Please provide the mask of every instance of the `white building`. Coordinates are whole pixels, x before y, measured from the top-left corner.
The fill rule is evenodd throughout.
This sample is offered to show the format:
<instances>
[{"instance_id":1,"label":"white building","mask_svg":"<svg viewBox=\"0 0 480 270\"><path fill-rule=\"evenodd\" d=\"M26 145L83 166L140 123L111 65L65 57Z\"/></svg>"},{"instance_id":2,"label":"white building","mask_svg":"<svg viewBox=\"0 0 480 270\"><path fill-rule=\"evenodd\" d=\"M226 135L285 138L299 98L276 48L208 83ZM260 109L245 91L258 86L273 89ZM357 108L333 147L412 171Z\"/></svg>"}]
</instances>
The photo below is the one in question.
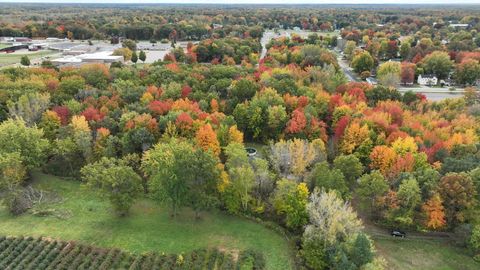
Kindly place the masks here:
<instances>
[{"instance_id":1,"label":"white building","mask_svg":"<svg viewBox=\"0 0 480 270\"><path fill-rule=\"evenodd\" d=\"M420 74L417 80L418 84L423 85L437 85L438 81L438 78L436 76L432 75L424 75Z\"/></svg>"},{"instance_id":2,"label":"white building","mask_svg":"<svg viewBox=\"0 0 480 270\"><path fill-rule=\"evenodd\" d=\"M450 26L448 27L456 28L460 28L465 29L469 27L469 24L453 23L452 23L448 25Z\"/></svg>"},{"instance_id":3,"label":"white building","mask_svg":"<svg viewBox=\"0 0 480 270\"><path fill-rule=\"evenodd\" d=\"M72 56L68 56L52 60L51 62L56 65L60 66L67 65L80 65L86 63L97 63L110 64L115 62L119 62L123 63L124 61L123 56L114 56L112 51L103 51L101 52L92 53L88 53Z\"/></svg>"}]
</instances>

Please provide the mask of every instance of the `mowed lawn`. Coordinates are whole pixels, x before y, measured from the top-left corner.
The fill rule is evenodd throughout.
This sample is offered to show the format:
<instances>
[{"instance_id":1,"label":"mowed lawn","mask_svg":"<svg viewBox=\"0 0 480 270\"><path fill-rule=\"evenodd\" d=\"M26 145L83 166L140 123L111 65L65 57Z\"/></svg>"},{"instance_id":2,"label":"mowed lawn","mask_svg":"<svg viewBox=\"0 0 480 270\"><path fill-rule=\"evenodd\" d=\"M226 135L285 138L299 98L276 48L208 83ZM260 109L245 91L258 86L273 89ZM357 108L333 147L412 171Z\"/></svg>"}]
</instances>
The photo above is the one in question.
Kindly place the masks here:
<instances>
[{"instance_id":1,"label":"mowed lawn","mask_svg":"<svg viewBox=\"0 0 480 270\"><path fill-rule=\"evenodd\" d=\"M54 51L46 50L41 50L43 51L24 53L0 53L0 65L8 65L13 64L20 63L21 57L25 55L27 55L31 61L49 55L56 53Z\"/></svg>"},{"instance_id":2,"label":"mowed lawn","mask_svg":"<svg viewBox=\"0 0 480 270\"><path fill-rule=\"evenodd\" d=\"M407 235L407 238L403 239L384 237L373 237L377 251L381 255L387 260L388 265L387 269L398 270L476 270L480 269L480 263L476 262L467 254L467 250L454 247L443 240L409 239Z\"/></svg>"},{"instance_id":3,"label":"mowed lawn","mask_svg":"<svg viewBox=\"0 0 480 270\"><path fill-rule=\"evenodd\" d=\"M194 220L192 211L184 208L176 219L170 218L167 207L162 207L147 198L136 202L129 217L119 218L114 216L109 203L96 194L84 189L78 181L61 179L56 177L39 173L34 173L34 185L42 189L57 192L62 198L62 202L49 205L48 208L63 212L69 218L41 217L28 214L13 218L4 208L0 208L0 235L44 236L66 240L74 240L103 247L115 247L133 252L143 252L152 251L170 253L179 253L205 247L217 247L223 250L235 252L249 248L255 249L264 253L268 269L291 269L293 265L291 254L291 248L285 238L261 225L245 219L225 214L219 211L204 213L201 220Z\"/></svg>"}]
</instances>

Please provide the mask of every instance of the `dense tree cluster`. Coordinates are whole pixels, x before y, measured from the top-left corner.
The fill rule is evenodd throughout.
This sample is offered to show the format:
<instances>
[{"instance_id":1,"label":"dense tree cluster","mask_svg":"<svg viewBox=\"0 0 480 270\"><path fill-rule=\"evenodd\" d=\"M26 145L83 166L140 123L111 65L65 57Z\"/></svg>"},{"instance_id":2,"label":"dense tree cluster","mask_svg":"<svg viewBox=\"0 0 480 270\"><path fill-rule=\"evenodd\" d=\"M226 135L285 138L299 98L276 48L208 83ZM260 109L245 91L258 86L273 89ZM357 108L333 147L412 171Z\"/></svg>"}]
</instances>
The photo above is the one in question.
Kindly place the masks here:
<instances>
[{"instance_id":1,"label":"dense tree cluster","mask_svg":"<svg viewBox=\"0 0 480 270\"><path fill-rule=\"evenodd\" d=\"M52 174L76 177L108 199L118 216L124 216L139 197L146 196L169 205L174 218L185 207L191 207L199 218L204 210L216 208L233 214L251 216L274 221L299 238L299 263L315 269L383 269L383 261L377 257L371 240L362 231L361 222L348 202L352 199L375 222L392 227L427 230L451 230L469 223L473 229L468 245L477 252L479 248L478 196L480 189L479 94L470 88L464 99L429 102L422 96L410 92L402 94L393 87L400 83L409 83L421 69L445 78L455 68L455 74L476 72L479 58L476 52L457 52L453 58L442 45L424 36L414 37L409 47L394 36L398 33L416 35L417 26L428 27L428 19L416 21L403 17L380 15L387 28L404 24L404 28L392 32L370 31L371 24L359 18L359 29L345 28L341 34L347 41L347 55L356 71L368 75L381 60L402 56L408 63L384 62L376 72L384 87L356 82L347 83L334 54L328 50L334 40L315 35L304 38L296 35L271 40L265 58L259 59L261 30L252 25L257 19L247 10L242 18L233 10L229 16L203 16L199 19L184 17L197 22L224 23L224 34L218 29L197 44L190 43L186 51L175 49L162 60L151 65L111 66L87 64L77 68L11 68L0 71L0 188L8 206L15 205L23 184L31 170L39 169ZM173 27L161 32L173 40L186 38L179 26L189 26L165 14L150 19L165 21L158 28ZM326 30L335 27L330 23L302 15L298 19L304 29ZM247 156L246 143L255 143L258 153L255 157ZM290 26L298 25L291 12L280 21ZM262 21L269 12L258 10L254 12ZM122 53L135 50L128 41ZM338 17L344 11L337 11L325 18ZM367 44L364 50L356 48L360 42ZM271 19L264 19L265 25L275 25ZM349 26L348 18L337 23ZM462 76L467 83L474 77Z\"/></svg>"}]
</instances>

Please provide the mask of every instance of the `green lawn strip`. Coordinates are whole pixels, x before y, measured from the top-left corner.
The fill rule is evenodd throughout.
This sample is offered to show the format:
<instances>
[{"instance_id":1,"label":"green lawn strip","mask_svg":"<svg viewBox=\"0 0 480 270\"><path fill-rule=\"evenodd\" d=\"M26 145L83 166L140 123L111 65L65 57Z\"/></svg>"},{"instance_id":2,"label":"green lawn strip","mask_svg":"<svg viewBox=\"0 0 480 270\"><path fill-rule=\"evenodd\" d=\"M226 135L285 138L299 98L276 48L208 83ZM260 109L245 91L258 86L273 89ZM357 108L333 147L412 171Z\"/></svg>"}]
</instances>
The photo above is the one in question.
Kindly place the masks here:
<instances>
[{"instance_id":1,"label":"green lawn strip","mask_svg":"<svg viewBox=\"0 0 480 270\"><path fill-rule=\"evenodd\" d=\"M30 60L33 60L49 55L56 53L53 51L40 51L38 52L32 53L18 54L14 54L0 53L0 64L11 64L20 63L20 61L21 57L25 55L29 57Z\"/></svg>"},{"instance_id":2,"label":"green lawn strip","mask_svg":"<svg viewBox=\"0 0 480 270\"><path fill-rule=\"evenodd\" d=\"M148 199L143 199L134 205L129 217L117 218L113 214L109 203L90 191L83 189L77 181L60 179L56 177L39 173L34 173L34 184L41 189L53 191L61 195L64 201L47 206L59 210L65 210L70 212L72 216L66 219L61 219L54 217L39 217L28 214L17 217L11 217L4 208L0 208L0 235L16 235L47 236L67 241L75 240L102 247L115 247L133 252L143 252L152 251L170 253L185 253L196 249L208 247L217 247L222 250L237 252L249 248L263 252L267 265L267 269L291 269L293 264L290 255L288 242L278 234L257 223L241 218L228 215L218 211L204 213L201 220L195 220L193 213L190 209L184 209L176 219L172 219L169 215L168 208L159 206L154 202Z\"/></svg>"},{"instance_id":3,"label":"green lawn strip","mask_svg":"<svg viewBox=\"0 0 480 270\"><path fill-rule=\"evenodd\" d=\"M372 237L375 243L376 248L379 254L383 256L387 261L388 265L387 269L410 270L473 270L480 269L480 263L475 262L465 249L457 248L453 246L444 240L408 239L408 235L406 239L393 238L386 236Z\"/></svg>"}]
</instances>

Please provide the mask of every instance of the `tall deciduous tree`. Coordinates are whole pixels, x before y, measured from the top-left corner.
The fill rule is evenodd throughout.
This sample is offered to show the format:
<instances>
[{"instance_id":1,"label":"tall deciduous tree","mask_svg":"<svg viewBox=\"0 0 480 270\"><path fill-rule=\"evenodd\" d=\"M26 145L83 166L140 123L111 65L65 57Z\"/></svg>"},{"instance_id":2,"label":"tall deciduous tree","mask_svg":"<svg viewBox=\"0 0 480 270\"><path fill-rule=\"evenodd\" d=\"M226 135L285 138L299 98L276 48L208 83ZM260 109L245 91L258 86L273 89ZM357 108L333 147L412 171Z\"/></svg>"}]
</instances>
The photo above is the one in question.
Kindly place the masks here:
<instances>
[{"instance_id":1,"label":"tall deciduous tree","mask_svg":"<svg viewBox=\"0 0 480 270\"><path fill-rule=\"evenodd\" d=\"M381 84L390 87L396 87L400 81L400 76L401 70L400 63L391 61L390 62L386 62L380 65L378 69L377 74L378 79Z\"/></svg>"},{"instance_id":2,"label":"tall deciduous tree","mask_svg":"<svg viewBox=\"0 0 480 270\"><path fill-rule=\"evenodd\" d=\"M466 220L466 210L470 209L475 203L476 189L470 176L464 173L450 173L440 178L439 189L440 195L444 201L443 205L445 206L447 224L450 226L454 225L459 222L462 222Z\"/></svg>"},{"instance_id":3,"label":"tall deciduous tree","mask_svg":"<svg viewBox=\"0 0 480 270\"><path fill-rule=\"evenodd\" d=\"M345 178L343 174L340 170L334 168L330 170L329 164L325 161L315 165L307 179L309 183L320 189L323 189L329 191L336 191L341 197L345 198L348 194L348 188L345 182Z\"/></svg>"},{"instance_id":4,"label":"tall deciduous tree","mask_svg":"<svg viewBox=\"0 0 480 270\"><path fill-rule=\"evenodd\" d=\"M8 103L9 113L12 118L21 118L25 121L28 126L32 126L39 121L44 111L48 108L50 101L50 95L47 93L43 94L37 93L28 93L23 95L15 102L9 101Z\"/></svg>"},{"instance_id":5,"label":"tall deciduous tree","mask_svg":"<svg viewBox=\"0 0 480 270\"><path fill-rule=\"evenodd\" d=\"M134 201L142 191L142 181L139 175L130 167L126 165L123 161L112 158L107 158L105 157L97 162L84 166L81 170L82 177L88 187L95 190L98 190L100 194L108 197L114 208L116 213L120 216L126 215Z\"/></svg>"},{"instance_id":6,"label":"tall deciduous tree","mask_svg":"<svg viewBox=\"0 0 480 270\"><path fill-rule=\"evenodd\" d=\"M436 75L440 79L448 78L447 77L453 66L453 63L448 53L439 51L435 51L425 57L422 61L422 65L424 69L426 74L432 74Z\"/></svg>"},{"instance_id":7,"label":"tall deciduous tree","mask_svg":"<svg viewBox=\"0 0 480 270\"><path fill-rule=\"evenodd\" d=\"M327 248L335 246L343 239L347 239L349 235L353 235L360 232L362 225L356 214L351 207L340 199L334 191L327 192L315 190L311 195L309 203L307 205L307 211L309 215L309 223L306 227L302 239L303 254L308 266L314 269L323 269L327 266L326 257Z\"/></svg>"},{"instance_id":8,"label":"tall deciduous tree","mask_svg":"<svg viewBox=\"0 0 480 270\"><path fill-rule=\"evenodd\" d=\"M416 65L412 63L406 62L402 62L401 66L400 79L401 83L406 85L407 84L411 84L414 82L415 76L415 69Z\"/></svg>"},{"instance_id":9,"label":"tall deciduous tree","mask_svg":"<svg viewBox=\"0 0 480 270\"><path fill-rule=\"evenodd\" d=\"M368 51L364 51L354 56L351 64L354 69L357 73L361 73L365 71L370 71L374 66L374 60L373 58Z\"/></svg>"},{"instance_id":10,"label":"tall deciduous tree","mask_svg":"<svg viewBox=\"0 0 480 270\"><path fill-rule=\"evenodd\" d=\"M326 156L325 147L324 143L319 139L309 142L305 140L296 139L286 141L282 140L276 143L271 145L271 159L274 169L286 177L292 176L296 178L301 177L309 166L317 162L325 160Z\"/></svg>"},{"instance_id":11,"label":"tall deciduous tree","mask_svg":"<svg viewBox=\"0 0 480 270\"><path fill-rule=\"evenodd\" d=\"M243 145L236 143L231 143L226 147L225 152L227 158L226 167L230 181L227 187L225 196L226 198L226 205L229 211L234 213L240 211L247 211L251 200L251 192L255 184L255 177L254 172L248 161L248 157Z\"/></svg>"},{"instance_id":12,"label":"tall deciduous tree","mask_svg":"<svg viewBox=\"0 0 480 270\"><path fill-rule=\"evenodd\" d=\"M382 174L378 171L373 171L369 174L366 174L361 177L358 182L358 186L357 193L359 196L363 207L368 208L372 214L374 214L376 203L380 197L381 197L387 192L389 187L385 179Z\"/></svg>"},{"instance_id":13,"label":"tall deciduous tree","mask_svg":"<svg viewBox=\"0 0 480 270\"><path fill-rule=\"evenodd\" d=\"M197 132L196 135L196 139L197 143L200 147L206 151L212 151L213 154L217 156L220 154L220 145L215 132L211 126L210 124L206 124L202 126L201 126Z\"/></svg>"},{"instance_id":14,"label":"tall deciduous tree","mask_svg":"<svg viewBox=\"0 0 480 270\"><path fill-rule=\"evenodd\" d=\"M435 230L440 229L446 225L446 223L444 209L440 195L437 193L432 196L422 207L422 209L426 217L425 225L429 228Z\"/></svg>"},{"instance_id":15,"label":"tall deciduous tree","mask_svg":"<svg viewBox=\"0 0 480 270\"><path fill-rule=\"evenodd\" d=\"M355 155L342 155L335 158L334 163L334 168L340 170L343 174L348 185L351 188L355 185L356 181L356 179L362 175L363 169L362 163L360 161Z\"/></svg>"},{"instance_id":16,"label":"tall deciduous tree","mask_svg":"<svg viewBox=\"0 0 480 270\"><path fill-rule=\"evenodd\" d=\"M207 208L215 204L215 188L219 182L220 172L217 166L217 158L201 149L196 149L192 144L173 138L165 143L159 143L145 153L142 160L142 169L149 178L149 185L150 189L157 199L161 201L167 201L171 205L173 217L176 216L179 208L183 206L191 206L195 211L198 217L200 210Z\"/></svg>"},{"instance_id":17,"label":"tall deciduous tree","mask_svg":"<svg viewBox=\"0 0 480 270\"><path fill-rule=\"evenodd\" d=\"M0 124L0 153L19 153L22 162L28 170L36 167L40 167L45 161L49 144L48 145L48 140L44 139L42 130L35 127L27 127L26 123L21 119L8 119Z\"/></svg>"},{"instance_id":18,"label":"tall deciduous tree","mask_svg":"<svg viewBox=\"0 0 480 270\"><path fill-rule=\"evenodd\" d=\"M306 209L309 194L308 189L305 183L296 184L293 180L284 179L277 182L277 186L275 192L273 196L273 204L277 213L281 214L285 214L285 222L288 227L293 229L297 229L306 224L308 220L308 215Z\"/></svg>"},{"instance_id":19,"label":"tall deciduous tree","mask_svg":"<svg viewBox=\"0 0 480 270\"><path fill-rule=\"evenodd\" d=\"M457 83L464 84L473 85L480 76L480 64L478 60L470 59L466 59L456 66L455 73L455 78Z\"/></svg>"}]
</instances>

